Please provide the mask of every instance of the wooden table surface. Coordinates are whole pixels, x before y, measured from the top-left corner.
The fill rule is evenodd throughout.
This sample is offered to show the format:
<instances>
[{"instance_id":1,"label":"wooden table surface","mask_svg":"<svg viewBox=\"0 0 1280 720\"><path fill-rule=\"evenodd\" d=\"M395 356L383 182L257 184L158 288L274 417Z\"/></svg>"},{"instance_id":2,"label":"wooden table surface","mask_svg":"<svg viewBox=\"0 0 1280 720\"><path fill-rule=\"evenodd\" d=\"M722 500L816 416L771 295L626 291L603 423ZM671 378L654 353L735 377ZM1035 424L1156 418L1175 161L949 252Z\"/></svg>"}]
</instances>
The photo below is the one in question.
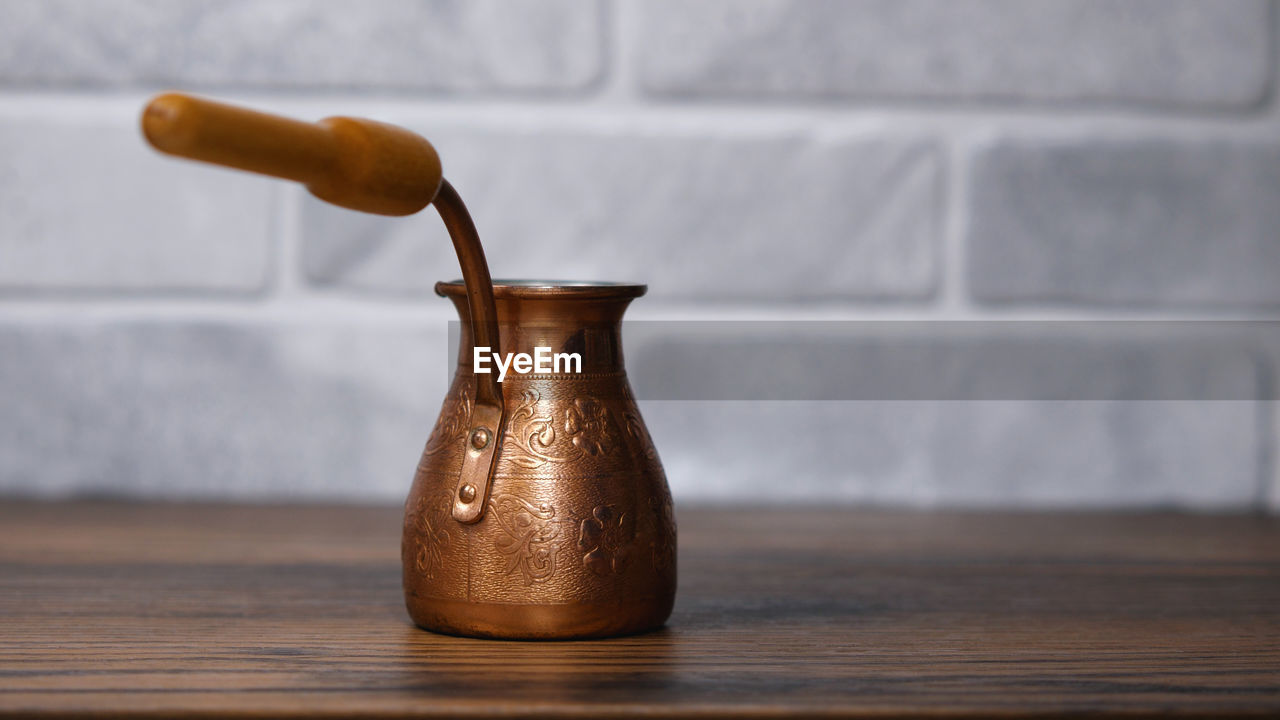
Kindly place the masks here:
<instances>
[{"instance_id":1,"label":"wooden table surface","mask_svg":"<svg viewBox=\"0 0 1280 720\"><path fill-rule=\"evenodd\" d=\"M1012 716L1185 714L1215 717L1280 713L1280 519L1251 516L965 514L787 509L681 510L680 515L680 593L669 628L643 636L591 642L518 643L437 636L412 628L402 607L398 557L399 510L386 508L19 503L0 500L0 715L385 716L868 716Z\"/></svg>"}]
</instances>

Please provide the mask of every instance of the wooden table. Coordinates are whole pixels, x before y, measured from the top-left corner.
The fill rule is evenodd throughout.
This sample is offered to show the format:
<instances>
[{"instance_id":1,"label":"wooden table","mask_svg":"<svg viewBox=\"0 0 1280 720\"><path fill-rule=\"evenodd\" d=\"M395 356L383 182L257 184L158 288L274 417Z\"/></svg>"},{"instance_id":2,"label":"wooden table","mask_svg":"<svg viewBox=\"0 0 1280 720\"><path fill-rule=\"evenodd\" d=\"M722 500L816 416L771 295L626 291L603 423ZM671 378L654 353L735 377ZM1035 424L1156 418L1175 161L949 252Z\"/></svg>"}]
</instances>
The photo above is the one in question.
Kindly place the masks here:
<instances>
[{"instance_id":1,"label":"wooden table","mask_svg":"<svg viewBox=\"0 0 1280 720\"><path fill-rule=\"evenodd\" d=\"M1125 717L1166 713L1220 717L1280 713L1280 519L1251 516L965 514L787 509L681 510L680 593L671 625L659 633L608 641L540 643L480 641L427 634L410 626L402 607L398 560L399 510L386 508L17 503L0 500L0 715L235 715L240 717L465 715L664 716L1052 716L1086 712Z\"/></svg>"}]
</instances>

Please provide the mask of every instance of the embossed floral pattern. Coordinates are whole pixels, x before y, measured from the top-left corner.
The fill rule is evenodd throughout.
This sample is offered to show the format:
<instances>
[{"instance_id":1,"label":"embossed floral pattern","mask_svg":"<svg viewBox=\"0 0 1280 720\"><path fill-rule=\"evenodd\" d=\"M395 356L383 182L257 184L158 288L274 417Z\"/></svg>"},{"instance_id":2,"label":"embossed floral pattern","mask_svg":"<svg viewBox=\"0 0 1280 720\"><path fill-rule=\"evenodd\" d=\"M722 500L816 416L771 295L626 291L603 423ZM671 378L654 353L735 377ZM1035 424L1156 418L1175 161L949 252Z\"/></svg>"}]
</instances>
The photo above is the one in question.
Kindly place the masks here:
<instances>
[{"instance_id":1,"label":"embossed floral pattern","mask_svg":"<svg viewBox=\"0 0 1280 720\"><path fill-rule=\"evenodd\" d=\"M550 417L539 416L536 411L540 396L535 390L527 390L522 393L520 403L508 419L507 435L510 440L504 444L509 451L512 462L527 468L536 468L547 462L562 462L573 458L561 458L549 453L557 438L553 421Z\"/></svg>"},{"instance_id":2,"label":"embossed floral pattern","mask_svg":"<svg viewBox=\"0 0 1280 720\"><path fill-rule=\"evenodd\" d=\"M571 439L573 445L593 456L608 453L617 445L617 438L612 426L607 409L598 399L591 397L577 398L565 411L564 430Z\"/></svg>"},{"instance_id":3,"label":"embossed floral pattern","mask_svg":"<svg viewBox=\"0 0 1280 720\"><path fill-rule=\"evenodd\" d=\"M655 446L638 412L635 399L628 384L623 383L623 395L625 399L624 408L628 408L623 415L623 422L626 433L634 442L633 444L641 448L645 458L655 463L660 463Z\"/></svg>"},{"instance_id":4,"label":"embossed floral pattern","mask_svg":"<svg viewBox=\"0 0 1280 720\"><path fill-rule=\"evenodd\" d=\"M654 515L655 535L651 541L652 559L654 567L660 570L664 570L674 564L676 551L676 529L672 499L670 493L663 491L659 497L650 497L650 505Z\"/></svg>"},{"instance_id":5,"label":"embossed floral pattern","mask_svg":"<svg viewBox=\"0 0 1280 720\"><path fill-rule=\"evenodd\" d=\"M435 575L443 566L443 553L450 546L451 538L447 529L450 520L449 511L451 504L451 496L445 495L429 503L427 498L420 498L411 517L411 529L416 549L414 562L417 569L428 579L434 579Z\"/></svg>"},{"instance_id":6,"label":"embossed floral pattern","mask_svg":"<svg viewBox=\"0 0 1280 720\"><path fill-rule=\"evenodd\" d=\"M512 574L519 571L527 585L543 581L554 575L558 546L556 540L560 532L559 522L555 518L555 508L546 504L536 506L521 499L510 495L499 495L491 498L491 510L503 533L495 541L496 548L507 557L506 574Z\"/></svg>"},{"instance_id":7,"label":"embossed floral pattern","mask_svg":"<svg viewBox=\"0 0 1280 720\"><path fill-rule=\"evenodd\" d=\"M437 454L452 445L464 442L468 435L472 409L472 404L469 390L463 385L456 400L447 410L442 412L427 442L424 454L429 455Z\"/></svg>"},{"instance_id":8,"label":"embossed floral pattern","mask_svg":"<svg viewBox=\"0 0 1280 720\"><path fill-rule=\"evenodd\" d=\"M549 463L565 463L579 460L587 456L607 456L613 454L621 445L617 429L608 409L602 401L592 396L578 397L561 409L539 412L540 394L535 390L525 390L521 396L520 402L509 418L504 448L511 462L518 466L530 469L537 468Z\"/></svg>"},{"instance_id":9,"label":"embossed floral pattern","mask_svg":"<svg viewBox=\"0 0 1280 720\"><path fill-rule=\"evenodd\" d=\"M584 551L583 562L585 567L598 575L605 576L622 572L630 558L632 542L636 534L634 518L630 513L620 512L614 505L598 505L593 509L591 517L582 520L580 527L579 548Z\"/></svg>"}]
</instances>

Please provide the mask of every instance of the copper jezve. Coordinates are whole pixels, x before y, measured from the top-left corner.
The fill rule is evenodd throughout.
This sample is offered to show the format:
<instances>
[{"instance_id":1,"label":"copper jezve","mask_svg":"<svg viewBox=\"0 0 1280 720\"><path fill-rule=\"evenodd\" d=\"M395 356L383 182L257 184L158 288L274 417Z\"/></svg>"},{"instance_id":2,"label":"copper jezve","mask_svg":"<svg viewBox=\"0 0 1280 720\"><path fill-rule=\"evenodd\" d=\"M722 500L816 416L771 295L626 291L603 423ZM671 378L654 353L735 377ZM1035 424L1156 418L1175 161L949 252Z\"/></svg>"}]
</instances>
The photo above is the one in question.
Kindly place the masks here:
<instances>
[{"instance_id":1,"label":"copper jezve","mask_svg":"<svg viewBox=\"0 0 1280 720\"><path fill-rule=\"evenodd\" d=\"M157 96L143 112L143 132L163 152L303 182L315 196L343 207L387 215L408 215L434 203L449 231L462 269L463 281L436 284L436 291L454 302L463 328L457 369L434 430L428 439L406 505L402 545L404 591L409 614L423 628L453 634L503 638L581 638L640 632L661 626L670 614L676 586L676 529L665 476L628 384L621 353L620 320L629 302L645 293L645 285L491 280L478 236L461 199L442 175L437 154L427 141L403 129L368 120L340 118L304 123L177 94ZM509 374L501 384L496 375L473 372L474 346L532 355L538 346L581 356L581 373Z\"/></svg>"}]
</instances>

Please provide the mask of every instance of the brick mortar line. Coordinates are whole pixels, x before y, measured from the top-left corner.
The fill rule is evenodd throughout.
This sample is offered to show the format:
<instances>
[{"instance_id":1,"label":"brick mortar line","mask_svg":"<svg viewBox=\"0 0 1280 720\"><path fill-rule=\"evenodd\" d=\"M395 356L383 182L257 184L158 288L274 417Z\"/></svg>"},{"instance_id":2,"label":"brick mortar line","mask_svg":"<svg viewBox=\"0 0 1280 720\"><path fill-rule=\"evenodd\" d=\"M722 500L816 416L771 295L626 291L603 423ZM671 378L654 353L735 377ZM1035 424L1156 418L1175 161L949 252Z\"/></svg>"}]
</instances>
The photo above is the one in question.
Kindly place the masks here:
<instances>
[{"instance_id":1,"label":"brick mortar line","mask_svg":"<svg viewBox=\"0 0 1280 720\"><path fill-rule=\"evenodd\" d=\"M939 303L944 313L956 315L978 314L971 303L967 277L968 249L965 242L965 228L969 212L969 194L968 171L973 143L963 136L950 138L943 145L945 167L942 174L941 187L942 197L939 210L939 241L941 246L939 254Z\"/></svg>"},{"instance_id":2,"label":"brick mortar line","mask_svg":"<svg viewBox=\"0 0 1280 720\"><path fill-rule=\"evenodd\" d=\"M1270 0L1269 10L1272 28L1269 37L1271 62L1268 91L1262 102L1263 110L1268 113L1277 126L1280 127L1280 102L1276 99L1280 91L1280 0Z\"/></svg>"},{"instance_id":3,"label":"brick mortar line","mask_svg":"<svg viewBox=\"0 0 1280 720\"><path fill-rule=\"evenodd\" d=\"M272 201L270 206L273 217L273 231L270 235L272 255L275 264L268 290L267 302L284 297L305 296L308 289L302 264L301 211L301 188L279 183L273 189Z\"/></svg>"},{"instance_id":4,"label":"brick mortar line","mask_svg":"<svg viewBox=\"0 0 1280 720\"><path fill-rule=\"evenodd\" d=\"M341 325L354 322L391 325L426 326L458 321L450 306L433 303L425 296L421 302L386 302L289 296L265 302L208 301L173 298L130 298L104 302L102 298L80 298L57 300L0 300L0 323L53 322L72 324L99 322L170 321L223 321L253 324L292 322ZM745 304L736 306L693 303L667 303L629 311L626 321L647 322L716 321L879 321L886 322L1077 321L1092 322L1141 321L1161 322L1280 321L1280 313L1245 313L1231 310L1191 312L1098 310L1011 308L997 313L976 309L964 314L954 314L929 306L913 308L897 306L873 307L830 305Z\"/></svg>"},{"instance_id":5,"label":"brick mortar line","mask_svg":"<svg viewBox=\"0 0 1280 720\"><path fill-rule=\"evenodd\" d=\"M831 125L845 128L851 119L896 128L907 122L911 127L938 131L975 126L1007 131L1013 128L1036 131L1068 128L1086 135L1102 130L1106 132L1143 130L1142 134L1264 131L1280 119L1280 111L1272 101L1267 112L1213 115L1160 112L1140 113L1091 110L1072 106L1049 106L1041 108L994 108L959 103L925 107L905 107L879 104L823 105L756 103L712 105L701 102L655 103L641 99L624 101L613 91L571 101L519 98L496 100L450 96L414 98L329 92L312 93L246 92L244 88L195 92L307 118L337 113L369 112L401 118L491 122L497 127L513 127L518 130L558 128L585 130L600 122L648 123L680 125L691 121L722 129L724 119L734 119L737 127L774 125L784 128ZM144 102L156 92L148 89L122 91L115 93L17 91L0 87L0 118L59 118L69 120L135 119ZM537 118L512 120L513 111Z\"/></svg>"},{"instance_id":6,"label":"brick mortar line","mask_svg":"<svg viewBox=\"0 0 1280 720\"><path fill-rule=\"evenodd\" d=\"M596 84L577 94L546 93L402 93L377 89L365 92L313 87L267 88L245 85L212 87L196 84L180 87L188 92L259 104L267 102L301 107L320 107L322 112L333 112L331 102L392 108L455 108L471 111L488 108L564 110L579 107L659 112L701 110L718 114L805 112L830 115L881 113L908 116L934 116L996 118L1122 118L1145 122L1154 119L1175 119L1191 122L1246 122L1274 114L1277 105L1269 94L1256 105L1238 108L1170 104L1081 101L1050 102L1046 101L879 98L872 96L840 98L773 97L669 96L646 94L635 82L630 43L620 43L605 52L606 63ZM72 105L138 103L173 86L102 87L90 89L70 87L36 88L6 85L0 80L0 100L25 101L41 104L68 103ZM1275 70L1271 83L1274 96Z\"/></svg>"},{"instance_id":7,"label":"brick mortar line","mask_svg":"<svg viewBox=\"0 0 1280 720\"><path fill-rule=\"evenodd\" d=\"M632 16L632 7L626 2L609 2L602 5L601 51L602 65L598 89L592 96L582 99L584 105L608 105L619 104L624 105L634 103L638 98L634 81L634 69L632 61L633 33L627 32L627 22Z\"/></svg>"}]
</instances>

